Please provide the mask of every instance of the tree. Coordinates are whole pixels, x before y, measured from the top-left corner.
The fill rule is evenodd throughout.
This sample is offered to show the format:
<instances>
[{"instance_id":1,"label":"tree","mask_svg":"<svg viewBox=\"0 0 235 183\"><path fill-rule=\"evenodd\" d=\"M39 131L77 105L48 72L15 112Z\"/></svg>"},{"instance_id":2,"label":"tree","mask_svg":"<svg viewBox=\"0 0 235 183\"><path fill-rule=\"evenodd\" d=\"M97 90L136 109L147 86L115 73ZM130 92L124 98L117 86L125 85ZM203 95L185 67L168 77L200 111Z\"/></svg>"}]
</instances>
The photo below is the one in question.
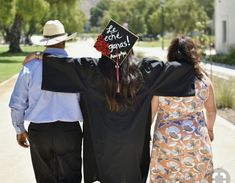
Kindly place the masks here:
<instances>
[{"instance_id":1,"label":"tree","mask_svg":"<svg viewBox=\"0 0 235 183\"><path fill-rule=\"evenodd\" d=\"M112 2L111 0L100 0L96 5L95 7L91 8L90 13L90 20L91 26L100 26L102 22L101 21L105 15L106 17L107 15L107 10L109 9Z\"/></svg>"},{"instance_id":2,"label":"tree","mask_svg":"<svg viewBox=\"0 0 235 183\"><path fill-rule=\"evenodd\" d=\"M161 22L161 12L158 8L158 10L154 12L154 13L149 16L148 22L149 28L151 31L148 32L154 33L157 34L155 33L160 33L162 28L161 25L162 27Z\"/></svg>"},{"instance_id":3,"label":"tree","mask_svg":"<svg viewBox=\"0 0 235 183\"><path fill-rule=\"evenodd\" d=\"M15 11L14 6L15 0L10 0L6 1L4 0L0 0L0 5L1 3L0 10L0 29L4 38L5 42L8 42L8 38L7 36L8 34L6 33L7 29L11 24L14 17Z\"/></svg>"},{"instance_id":4,"label":"tree","mask_svg":"<svg viewBox=\"0 0 235 183\"><path fill-rule=\"evenodd\" d=\"M150 34L155 34L160 32L160 20L154 21L151 20L153 19L155 20L160 18L160 7L160 1L152 0L147 0L149 1L144 1L146 2L145 7L146 5L146 12L144 16L145 16L145 20L147 28L147 33ZM159 17L159 18L157 18L152 16L156 16L157 13L157 17ZM154 23L155 25L151 24ZM154 15L152 14L156 14Z\"/></svg>"},{"instance_id":5,"label":"tree","mask_svg":"<svg viewBox=\"0 0 235 183\"><path fill-rule=\"evenodd\" d=\"M49 7L48 3L47 3L43 0L36 0L32 1L24 0L16 0L15 9L16 7L16 12L15 16L14 21L10 29L9 36L9 52L21 52L20 43L21 35L23 27L23 23L29 22L33 19L35 23L40 20L43 16L45 16L47 11Z\"/></svg>"},{"instance_id":6,"label":"tree","mask_svg":"<svg viewBox=\"0 0 235 183\"><path fill-rule=\"evenodd\" d=\"M1 5L0 8L0 29L3 33L5 40L9 41L9 52L21 52L20 43L21 36L23 29L26 36L30 35L41 30L42 25L49 19L58 19L62 21L66 28L66 31L71 32L78 31L82 31L85 21L85 15L80 9L79 5L80 1L76 0L65 0L67 1L59 0L10 0L6 1L4 0L0 0Z\"/></svg>"},{"instance_id":7,"label":"tree","mask_svg":"<svg viewBox=\"0 0 235 183\"><path fill-rule=\"evenodd\" d=\"M207 14L207 15L211 21L212 18L213 20L214 12L214 0L197 0L197 2L202 8L203 6L203 8Z\"/></svg>"},{"instance_id":8,"label":"tree","mask_svg":"<svg viewBox=\"0 0 235 183\"><path fill-rule=\"evenodd\" d=\"M57 19L61 21L64 25L67 32L73 32L75 31L82 32L85 24L86 19L85 14L81 11L80 6L80 0L65 0L67 1L61 0L46 0L50 5L51 8L46 17L43 21L45 22L46 20L53 19Z\"/></svg>"},{"instance_id":9,"label":"tree","mask_svg":"<svg viewBox=\"0 0 235 183\"><path fill-rule=\"evenodd\" d=\"M20 43L21 35L23 27L23 23L29 21L33 19L36 20L36 16L38 20L45 14L48 7L48 4L43 0L36 0L32 1L24 0L11 0L13 1L9 1L9 4L2 2L5 6L0 6L5 10L3 11L8 11L12 13L6 17L7 21L3 22L3 23L2 27L5 32L3 35L5 34L6 37L9 42L9 52L15 53L18 52L22 52L21 48L20 47ZM5 16L1 14L4 12L0 12L1 16ZM40 11L37 10L40 9Z\"/></svg>"},{"instance_id":10,"label":"tree","mask_svg":"<svg viewBox=\"0 0 235 183\"><path fill-rule=\"evenodd\" d=\"M105 11L104 15L105 15L102 22L106 25L108 20L111 20L107 18L111 18L115 20L121 24L126 23L128 23L130 30L134 32L135 33L146 33L147 29L146 23L145 20L145 16L144 16L146 11L145 8L145 2L142 0L126 0L121 3L118 1L113 1L108 10L109 11Z\"/></svg>"},{"instance_id":11,"label":"tree","mask_svg":"<svg viewBox=\"0 0 235 183\"><path fill-rule=\"evenodd\" d=\"M206 25L206 22L208 18L207 15L202 6L199 5L196 0L176 0L178 1L172 0L167 0L164 6L164 17L165 31L178 33L182 34L186 34L193 31L198 28L197 27L197 23L201 21L202 25ZM149 20L153 30L159 31L161 27L161 12L159 8L158 10L151 15Z\"/></svg>"}]
</instances>

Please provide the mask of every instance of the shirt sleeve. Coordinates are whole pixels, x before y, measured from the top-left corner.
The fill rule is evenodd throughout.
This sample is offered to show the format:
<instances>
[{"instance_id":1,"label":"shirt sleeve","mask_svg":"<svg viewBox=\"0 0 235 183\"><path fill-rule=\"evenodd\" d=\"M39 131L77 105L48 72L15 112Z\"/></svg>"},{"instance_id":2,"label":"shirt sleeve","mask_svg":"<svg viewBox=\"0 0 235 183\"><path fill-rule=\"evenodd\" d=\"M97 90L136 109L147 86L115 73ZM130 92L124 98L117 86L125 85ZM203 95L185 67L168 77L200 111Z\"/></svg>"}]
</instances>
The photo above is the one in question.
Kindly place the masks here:
<instances>
[{"instance_id":1,"label":"shirt sleeve","mask_svg":"<svg viewBox=\"0 0 235 183\"><path fill-rule=\"evenodd\" d=\"M187 63L174 61L175 62L167 62L165 63L160 61L154 60L144 59L141 68L142 66L142 72L144 76L146 84L146 88L147 86L151 91L153 95L160 96L191 96L195 95L194 80L195 76L193 66Z\"/></svg>"},{"instance_id":2,"label":"shirt sleeve","mask_svg":"<svg viewBox=\"0 0 235 183\"><path fill-rule=\"evenodd\" d=\"M72 59L74 58L65 58L57 57L49 55L44 55L43 58L43 68L42 85L42 89L56 92L75 93L80 92L80 93L85 91L88 87L89 83L89 77L91 73L89 73L89 72L93 66L94 68L95 64L94 59L90 58Z\"/></svg>"},{"instance_id":3,"label":"shirt sleeve","mask_svg":"<svg viewBox=\"0 0 235 183\"><path fill-rule=\"evenodd\" d=\"M28 92L30 79L30 77L31 79L29 70L25 65L19 74L19 75L12 94L10 100L9 106L11 109L11 115L12 123L15 129L17 134L18 134L22 133L26 131L24 125L24 117L25 111L28 107Z\"/></svg>"}]
</instances>

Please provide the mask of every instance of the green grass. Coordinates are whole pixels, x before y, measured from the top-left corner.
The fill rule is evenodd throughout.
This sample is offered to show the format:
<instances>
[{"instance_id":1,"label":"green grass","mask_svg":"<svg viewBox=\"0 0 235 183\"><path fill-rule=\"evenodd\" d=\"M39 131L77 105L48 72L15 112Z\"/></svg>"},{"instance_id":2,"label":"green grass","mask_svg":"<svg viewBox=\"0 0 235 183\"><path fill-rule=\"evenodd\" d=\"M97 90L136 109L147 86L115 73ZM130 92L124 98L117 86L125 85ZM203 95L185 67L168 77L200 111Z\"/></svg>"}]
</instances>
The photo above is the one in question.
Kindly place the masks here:
<instances>
[{"instance_id":1,"label":"green grass","mask_svg":"<svg viewBox=\"0 0 235 183\"><path fill-rule=\"evenodd\" d=\"M217 77L213 77L212 80L214 86L215 92L216 103L218 108L234 108L235 106L235 78L230 78L229 80L225 80Z\"/></svg>"},{"instance_id":2,"label":"green grass","mask_svg":"<svg viewBox=\"0 0 235 183\"><path fill-rule=\"evenodd\" d=\"M45 48L44 47L36 46L21 46L23 52L21 53L14 54L6 52L8 51L8 45L0 45L0 83L8 79L14 75L19 72L22 66L22 61L23 61L25 56L32 52L37 51L41 51Z\"/></svg>"},{"instance_id":3,"label":"green grass","mask_svg":"<svg viewBox=\"0 0 235 183\"><path fill-rule=\"evenodd\" d=\"M162 43L161 38L160 40L154 41L138 41L136 45L136 46L143 47L161 47L162 45ZM164 39L164 47L167 48L168 48L168 47L170 44L171 39Z\"/></svg>"}]
</instances>

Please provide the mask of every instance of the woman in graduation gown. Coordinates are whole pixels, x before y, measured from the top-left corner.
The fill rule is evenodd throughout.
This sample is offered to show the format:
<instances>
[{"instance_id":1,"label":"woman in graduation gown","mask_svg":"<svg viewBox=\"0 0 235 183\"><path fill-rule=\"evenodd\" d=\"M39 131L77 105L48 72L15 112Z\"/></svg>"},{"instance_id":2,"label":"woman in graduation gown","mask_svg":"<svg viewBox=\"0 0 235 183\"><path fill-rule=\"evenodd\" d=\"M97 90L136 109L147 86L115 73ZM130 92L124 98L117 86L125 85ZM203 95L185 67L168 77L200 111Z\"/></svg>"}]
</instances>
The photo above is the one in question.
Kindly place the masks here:
<instances>
[{"instance_id":1,"label":"woman in graduation gown","mask_svg":"<svg viewBox=\"0 0 235 183\"><path fill-rule=\"evenodd\" d=\"M151 100L153 95L168 96L190 96L194 95L194 73L193 68L190 64L177 62L164 63L149 59L144 59L139 63L131 52L120 67L118 74L114 62L103 55L100 59L88 58L83 58L77 59L56 57L52 55L43 54L43 76L42 89L57 92L81 92L81 106L84 118L84 177L85 183L90 183L95 181L99 181L103 183L145 183L147 178L150 158L149 149L151 118ZM121 81L117 82L117 74Z\"/></svg>"}]
</instances>

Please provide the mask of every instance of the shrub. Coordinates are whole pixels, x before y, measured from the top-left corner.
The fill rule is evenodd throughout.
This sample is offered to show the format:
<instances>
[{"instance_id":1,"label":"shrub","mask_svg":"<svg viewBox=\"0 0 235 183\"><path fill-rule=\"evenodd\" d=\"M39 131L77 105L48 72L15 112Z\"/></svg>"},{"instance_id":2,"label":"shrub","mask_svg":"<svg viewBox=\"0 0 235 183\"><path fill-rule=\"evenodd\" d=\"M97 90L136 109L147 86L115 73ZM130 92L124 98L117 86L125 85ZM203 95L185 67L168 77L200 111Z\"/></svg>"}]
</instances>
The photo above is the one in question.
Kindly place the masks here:
<instances>
[{"instance_id":1,"label":"shrub","mask_svg":"<svg viewBox=\"0 0 235 183\"><path fill-rule=\"evenodd\" d=\"M211 56L210 60L214 62L226 64L233 65L235 65L235 47L231 47L233 48L230 48L230 50L228 54L224 55L217 55Z\"/></svg>"},{"instance_id":2,"label":"shrub","mask_svg":"<svg viewBox=\"0 0 235 183\"><path fill-rule=\"evenodd\" d=\"M219 108L231 108L235 107L235 79L225 80L224 80L217 78L213 78L213 82L215 90L215 96L218 109Z\"/></svg>"},{"instance_id":3,"label":"shrub","mask_svg":"<svg viewBox=\"0 0 235 183\"><path fill-rule=\"evenodd\" d=\"M234 61L235 61L235 47L231 47L228 55L228 59L230 59ZM235 65L235 62L234 63Z\"/></svg>"}]
</instances>

